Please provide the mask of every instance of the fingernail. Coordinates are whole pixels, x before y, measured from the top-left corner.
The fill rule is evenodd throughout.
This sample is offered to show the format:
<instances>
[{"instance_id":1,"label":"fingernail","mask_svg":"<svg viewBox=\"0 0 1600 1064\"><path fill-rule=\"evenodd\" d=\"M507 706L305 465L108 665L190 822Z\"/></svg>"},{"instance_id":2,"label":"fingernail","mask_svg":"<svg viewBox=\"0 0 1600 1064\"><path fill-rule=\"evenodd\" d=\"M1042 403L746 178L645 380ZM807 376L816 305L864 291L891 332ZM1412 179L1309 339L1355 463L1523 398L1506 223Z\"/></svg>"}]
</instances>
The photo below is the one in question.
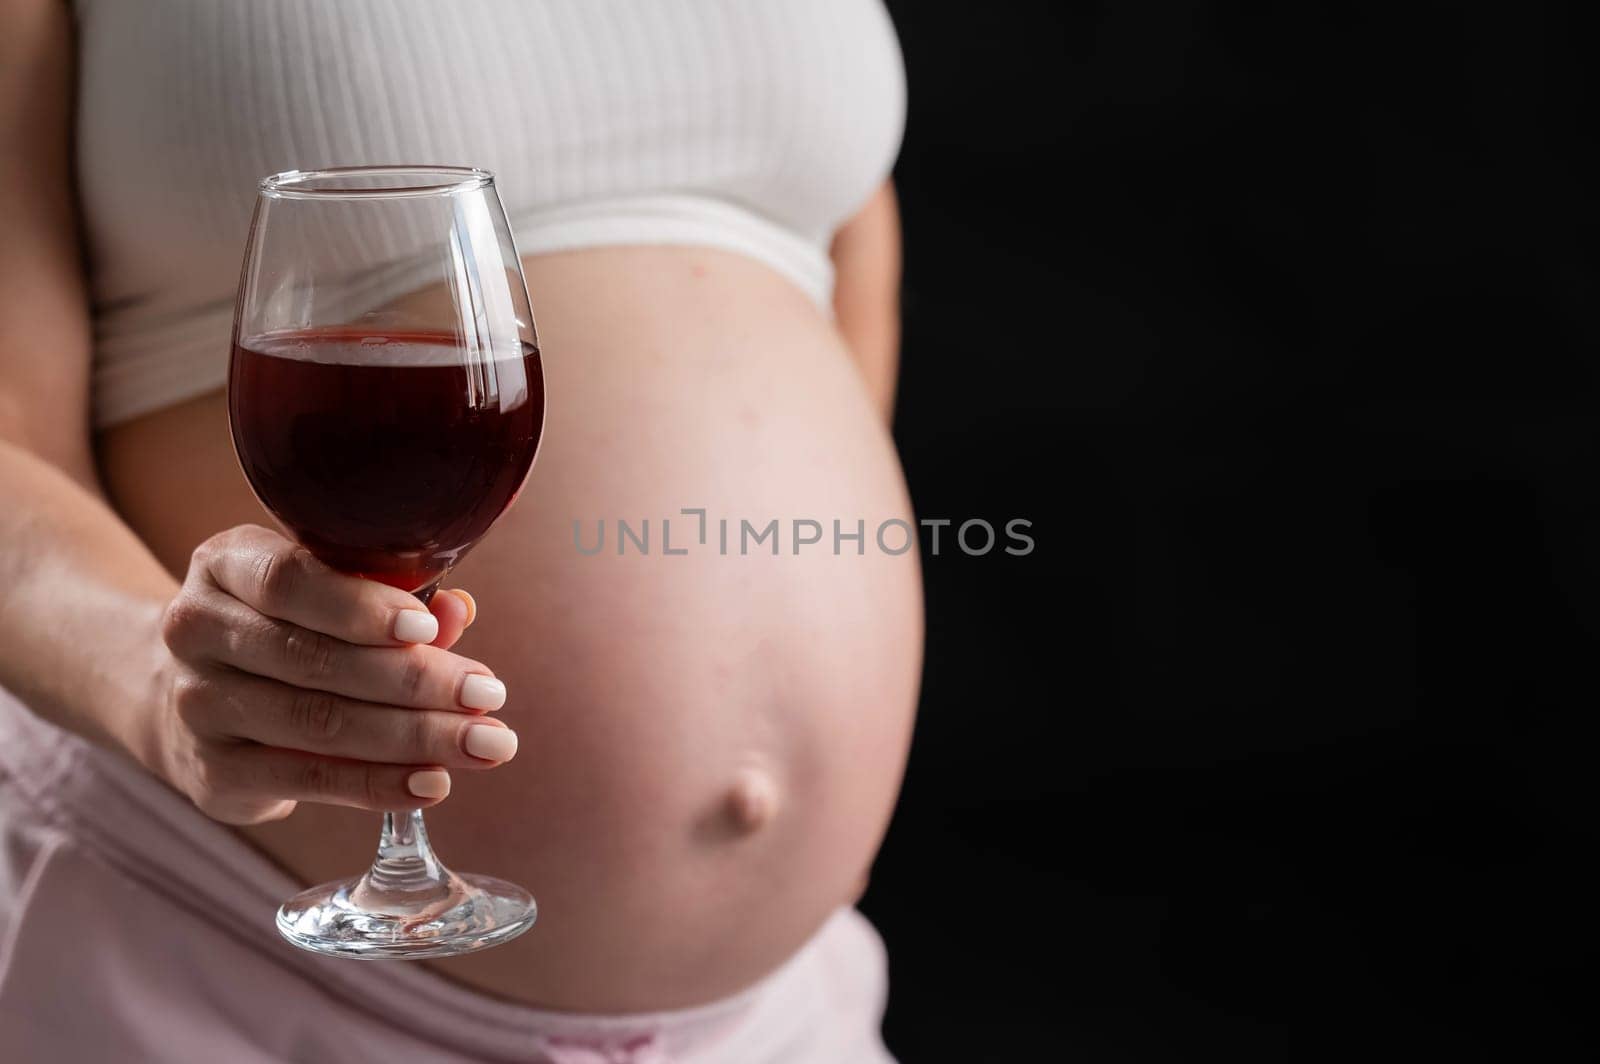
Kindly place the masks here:
<instances>
[{"instance_id":1,"label":"fingernail","mask_svg":"<svg viewBox=\"0 0 1600 1064\"><path fill-rule=\"evenodd\" d=\"M506 701L507 693L505 685L500 681L492 677L475 674L467 676L463 682L460 695L460 703L467 708L490 711L499 709Z\"/></svg>"},{"instance_id":2,"label":"fingernail","mask_svg":"<svg viewBox=\"0 0 1600 1064\"><path fill-rule=\"evenodd\" d=\"M394 624L394 637L399 641L417 644L431 644L438 636L439 627L437 619L431 612L410 609L398 611Z\"/></svg>"},{"instance_id":3,"label":"fingernail","mask_svg":"<svg viewBox=\"0 0 1600 1064\"><path fill-rule=\"evenodd\" d=\"M487 725L476 725L468 728L465 734L464 745L467 753L475 757L498 762L509 761L518 750L518 740L516 734L509 729Z\"/></svg>"},{"instance_id":4,"label":"fingernail","mask_svg":"<svg viewBox=\"0 0 1600 1064\"><path fill-rule=\"evenodd\" d=\"M436 799L446 797L451 790L451 780L449 774L442 770L431 769L414 772L408 777L407 788L413 796L424 799Z\"/></svg>"},{"instance_id":5,"label":"fingernail","mask_svg":"<svg viewBox=\"0 0 1600 1064\"><path fill-rule=\"evenodd\" d=\"M472 595L463 589L453 588L448 591L462 601L468 610L468 615L465 624L469 628L475 620L477 612L475 600Z\"/></svg>"}]
</instances>

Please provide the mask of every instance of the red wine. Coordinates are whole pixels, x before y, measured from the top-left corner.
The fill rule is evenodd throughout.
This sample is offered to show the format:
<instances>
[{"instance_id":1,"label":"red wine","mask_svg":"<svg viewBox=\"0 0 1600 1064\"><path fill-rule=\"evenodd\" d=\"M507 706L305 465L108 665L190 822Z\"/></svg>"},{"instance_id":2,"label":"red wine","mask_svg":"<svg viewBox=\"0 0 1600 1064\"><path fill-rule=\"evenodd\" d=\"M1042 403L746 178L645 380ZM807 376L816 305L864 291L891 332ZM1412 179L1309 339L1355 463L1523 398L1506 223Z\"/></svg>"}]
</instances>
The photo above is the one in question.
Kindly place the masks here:
<instances>
[{"instance_id":1,"label":"red wine","mask_svg":"<svg viewBox=\"0 0 1600 1064\"><path fill-rule=\"evenodd\" d=\"M342 328L270 334L238 341L233 354L228 395L235 448L247 479L259 498L300 543L334 568L416 592L435 581L485 533L517 496L535 458L544 420L543 376L537 347L474 356L450 333L376 331Z\"/></svg>"}]
</instances>

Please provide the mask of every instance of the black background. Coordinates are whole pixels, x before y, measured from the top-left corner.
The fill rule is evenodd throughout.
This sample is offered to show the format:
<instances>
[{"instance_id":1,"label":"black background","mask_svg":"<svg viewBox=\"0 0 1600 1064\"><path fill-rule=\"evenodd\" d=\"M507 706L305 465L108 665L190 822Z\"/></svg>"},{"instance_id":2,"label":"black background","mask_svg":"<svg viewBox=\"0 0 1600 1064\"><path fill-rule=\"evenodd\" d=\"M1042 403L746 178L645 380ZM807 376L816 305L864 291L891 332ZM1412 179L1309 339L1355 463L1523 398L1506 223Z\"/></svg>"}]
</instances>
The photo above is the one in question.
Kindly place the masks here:
<instances>
[{"instance_id":1,"label":"black background","mask_svg":"<svg viewBox=\"0 0 1600 1064\"><path fill-rule=\"evenodd\" d=\"M897 172L907 233L906 330L897 435L919 516L1034 521L1031 557L925 555L929 629L922 708L905 792L864 905L892 948L889 1044L906 1061L1381 1058L1566 1061L1594 1050L1596 928L1595 637L1600 621L1595 170L1588 65L1600 36L1591 7L1431 3L905 3L891 3L911 82L908 134Z\"/></svg>"}]
</instances>

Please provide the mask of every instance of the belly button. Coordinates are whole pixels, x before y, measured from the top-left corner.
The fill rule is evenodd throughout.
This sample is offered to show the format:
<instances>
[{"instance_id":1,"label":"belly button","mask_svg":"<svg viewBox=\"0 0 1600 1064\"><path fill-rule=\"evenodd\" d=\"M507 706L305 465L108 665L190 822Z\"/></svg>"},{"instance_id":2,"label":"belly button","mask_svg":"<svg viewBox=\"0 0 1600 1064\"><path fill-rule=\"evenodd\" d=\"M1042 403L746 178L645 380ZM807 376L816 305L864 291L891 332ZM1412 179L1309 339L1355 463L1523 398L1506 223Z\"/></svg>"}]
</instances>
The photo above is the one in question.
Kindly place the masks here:
<instances>
[{"instance_id":1,"label":"belly button","mask_svg":"<svg viewBox=\"0 0 1600 1064\"><path fill-rule=\"evenodd\" d=\"M770 822L777 811L778 799L777 786L771 774L761 767L746 766L740 770L727 797L727 809L735 826L745 832L754 832Z\"/></svg>"}]
</instances>

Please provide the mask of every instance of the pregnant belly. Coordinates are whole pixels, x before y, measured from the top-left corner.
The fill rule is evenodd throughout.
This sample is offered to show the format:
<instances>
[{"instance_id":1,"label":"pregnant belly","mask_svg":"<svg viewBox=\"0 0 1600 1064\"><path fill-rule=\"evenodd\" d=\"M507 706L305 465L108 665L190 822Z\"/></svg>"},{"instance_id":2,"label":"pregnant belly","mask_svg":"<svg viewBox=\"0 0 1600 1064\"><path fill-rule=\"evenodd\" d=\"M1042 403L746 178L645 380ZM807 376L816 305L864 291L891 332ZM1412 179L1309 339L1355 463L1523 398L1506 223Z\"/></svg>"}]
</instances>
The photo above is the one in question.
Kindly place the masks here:
<instances>
[{"instance_id":1,"label":"pregnant belly","mask_svg":"<svg viewBox=\"0 0 1600 1064\"><path fill-rule=\"evenodd\" d=\"M521 736L518 758L494 772L458 774L451 798L429 814L432 837L448 864L523 882L541 902L539 925L517 942L476 956L433 962L444 974L502 996L563 1010L630 1011L686 1006L735 992L780 963L839 905L853 901L882 835L901 777L920 667L921 608L915 550L891 556L874 540L883 521L911 518L897 461L834 331L796 290L761 266L733 255L697 249L630 248L543 255L526 263L549 379L545 446L521 499L447 582L475 593L481 617L459 649L493 667L511 691L502 716ZM231 457L221 396L209 396L109 432L100 443L106 481L122 512L175 572L198 541L232 523L264 520ZM246 831L248 839L309 883L353 873L369 858L377 827L373 815L304 805L287 821ZM898 550L905 530L889 529L884 543Z\"/></svg>"}]
</instances>

